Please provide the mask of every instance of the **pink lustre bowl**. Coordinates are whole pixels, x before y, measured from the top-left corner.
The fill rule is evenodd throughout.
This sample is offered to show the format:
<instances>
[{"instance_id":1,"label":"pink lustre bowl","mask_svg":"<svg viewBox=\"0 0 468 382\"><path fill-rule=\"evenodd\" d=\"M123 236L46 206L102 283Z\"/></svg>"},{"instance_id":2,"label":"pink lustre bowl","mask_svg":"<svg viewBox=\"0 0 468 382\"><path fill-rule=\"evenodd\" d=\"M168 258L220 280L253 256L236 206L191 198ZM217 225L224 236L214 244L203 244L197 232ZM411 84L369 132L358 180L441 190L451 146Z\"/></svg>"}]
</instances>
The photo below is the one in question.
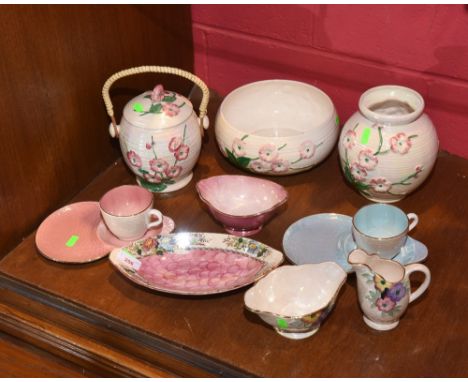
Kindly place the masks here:
<instances>
[{"instance_id":1,"label":"pink lustre bowl","mask_svg":"<svg viewBox=\"0 0 468 382\"><path fill-rule=\"evenodd\" d=\"M222 223L227 232L239 236L249 236L259 232L265 223L273 217L279 207L287 201L288 194L284 187L274 182L267 180L253 177L238 175L221 175L204 179L198 182L196 186L199 195L201 199L208 207L215 219Z\"/></svg>"}]
</instances>

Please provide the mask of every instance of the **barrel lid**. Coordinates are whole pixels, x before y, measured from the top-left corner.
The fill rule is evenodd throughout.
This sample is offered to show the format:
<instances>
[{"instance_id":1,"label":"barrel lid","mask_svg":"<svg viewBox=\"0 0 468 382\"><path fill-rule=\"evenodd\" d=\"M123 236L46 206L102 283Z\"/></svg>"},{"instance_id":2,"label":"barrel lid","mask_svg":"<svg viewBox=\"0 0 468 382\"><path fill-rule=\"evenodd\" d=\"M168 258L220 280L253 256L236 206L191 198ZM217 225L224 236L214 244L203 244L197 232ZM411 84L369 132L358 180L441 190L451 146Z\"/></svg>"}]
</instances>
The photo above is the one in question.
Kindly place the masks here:
<instances>
[{"instance_id":1,"label":"barrel lid","mask_svg":"<svg viewBox=\"0 0 468 382\"><path fill-rule=\"evenodd\" d=\"M162 85L156 85L153 91L148 91L134 98L126 104L123 113L124 118L131 124L135 126L151 129L158 129L170 127L177 125L185 121L192 114L193 107L189 99L175 92L165 90Z\"/></svg>"}]
</instances>

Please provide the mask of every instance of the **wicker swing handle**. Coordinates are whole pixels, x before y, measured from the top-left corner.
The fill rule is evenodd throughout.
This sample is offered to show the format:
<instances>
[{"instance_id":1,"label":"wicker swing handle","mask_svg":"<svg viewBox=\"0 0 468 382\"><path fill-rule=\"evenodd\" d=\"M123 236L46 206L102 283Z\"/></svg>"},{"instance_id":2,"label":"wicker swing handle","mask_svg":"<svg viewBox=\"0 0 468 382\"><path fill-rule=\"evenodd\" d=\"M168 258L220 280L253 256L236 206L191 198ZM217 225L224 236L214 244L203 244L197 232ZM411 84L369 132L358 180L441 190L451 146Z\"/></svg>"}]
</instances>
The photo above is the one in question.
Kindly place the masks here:
<instances>
[{"instance_id":1,"label":"wicker swing handle","mask_svg":"<svg viewBox=\"0 0 468 382\"><path fill-rule=\"evenodd\" d=\"M201 89L203 94L201 103L199 109L199 121L202 133L203 131L203 125L207 126L207 122L203 123L207 113L207 107L209 99L209 90L206 84L198 77L189 72L177 68L161 66L141 66L123 70L116 73L107 79L102 89L102 94L107 112L112 121L112 125L114 130L115 136L118 137L118 130L116 121L114 115L113 105L109 93L110 88L118 79L129 76L144 73L160 73L177 75L187 79L193 82Z\"/></svg>"}]
</instances>

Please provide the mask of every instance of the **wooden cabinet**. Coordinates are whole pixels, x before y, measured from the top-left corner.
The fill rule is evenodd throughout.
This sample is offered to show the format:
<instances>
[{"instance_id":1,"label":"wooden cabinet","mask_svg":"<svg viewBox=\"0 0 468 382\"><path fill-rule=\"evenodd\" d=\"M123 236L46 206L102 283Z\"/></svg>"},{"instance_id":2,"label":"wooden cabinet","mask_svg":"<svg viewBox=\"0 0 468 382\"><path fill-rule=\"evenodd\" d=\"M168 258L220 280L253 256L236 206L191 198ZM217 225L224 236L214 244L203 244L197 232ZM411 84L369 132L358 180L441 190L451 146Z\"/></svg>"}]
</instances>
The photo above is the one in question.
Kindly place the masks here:
<instances>
[{"instance_id":1,"label":"wooden cabinet","mask_svg":"<svg viewBox=\"0 0 468 382\"><path fill-rule=\"evenodd\" d=\"M47 214L71 201L98 200L103 193L114 186L134 182L134 177L121 161L118 147L107 136L108 121L100 99L100 87L107 76L121 68L143 63L168 64L191 70L192 49L170 49L175 43L184 45L189 40L188 7L104 6L42 7L2 7L0 20L8 32L0 37L0 47L13 55L0 63L0 76L7 89L0 96L0 111L4 125L0 132L1 185L0 250L5 256L0 262L0 330L34 346L38 354L52 354L48 362L61 358L73 371L78 366L94 376L155 376L382 377L459 377L467 375L468 341L466 291L468 204L466 200L468 161L445 153L440 153L433 173L423 187L396 205L406 211L418 213L420 222L411 235L429 248L426 264L432 271L432 283L427 293L410 307L397 329L387 333L375 332L363 323L356 295L355 277L351 274L338 297L336 306L317 334L307 340L293 341L281 337L242 305L246 288L215 296L195 297L178 296L151 291L135 285L116 271L106 259L83 265L67 265L53 262L40 255L35 247L33 231ZM286 187L290 195L287 207L254 238L282 250L282 237L288 226L306 215L329 212L351 215L367 202L343 181L336 150L318 167L302 174L271 179ZM195 190L195 181L212 175L242 173L223 158L216 147L212 128L205 138L200 159L194 171L194 178L188 186L170 195L157 195L156 207L175 220L177 231L224 232L199 200ZM114 94L119 106L146 87L147 79L122 83ZM209 116L213 122L219 101L214 99L210 106ZM184 82L166 86L183 92Z\"/></svg>"}]
</instances>

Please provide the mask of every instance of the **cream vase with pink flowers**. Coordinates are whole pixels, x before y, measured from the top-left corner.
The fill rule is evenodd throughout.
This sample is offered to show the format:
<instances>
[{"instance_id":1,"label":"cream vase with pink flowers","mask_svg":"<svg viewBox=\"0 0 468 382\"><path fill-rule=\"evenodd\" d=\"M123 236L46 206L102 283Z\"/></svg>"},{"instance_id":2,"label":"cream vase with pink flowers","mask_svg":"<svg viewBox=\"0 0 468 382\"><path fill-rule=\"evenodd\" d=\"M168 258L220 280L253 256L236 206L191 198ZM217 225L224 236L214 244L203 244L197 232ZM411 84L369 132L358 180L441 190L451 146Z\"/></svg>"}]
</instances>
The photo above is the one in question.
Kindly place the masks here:
<instances>
[{"instance_id":1,"label":"cream vase with pink flowers","mask_svg":"<svg viewBox=\"0 0 468 382\"><path fill-rule=\"evenodd\" d=\"M342 130L339 142L339 149L340 161L345 177L363 196L372 201L390 203L398 201L417 188L427 178L433 167L438 153L438 140L435 128L428 116L423 113L424 101L421 95L413 90L402 86L384 85L367 90L361 97L359 103L359 110L347 121Z\"/></svg>"}]
</instances>

